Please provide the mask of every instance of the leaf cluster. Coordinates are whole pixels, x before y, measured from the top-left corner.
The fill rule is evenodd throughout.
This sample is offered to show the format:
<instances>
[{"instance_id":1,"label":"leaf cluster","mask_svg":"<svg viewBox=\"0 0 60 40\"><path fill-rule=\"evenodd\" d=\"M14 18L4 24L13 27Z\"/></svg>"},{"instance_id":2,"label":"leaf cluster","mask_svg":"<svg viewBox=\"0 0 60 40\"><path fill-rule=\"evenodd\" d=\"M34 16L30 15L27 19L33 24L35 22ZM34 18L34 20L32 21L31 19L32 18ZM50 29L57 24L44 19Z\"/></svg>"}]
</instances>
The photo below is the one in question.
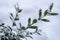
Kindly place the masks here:
<instances>
[{"instance_id":1,"label":"leaf cluster","mask_svg":"<svg viewBox=\"0 0 60 40\"><path fill-rule=\"evenodd\" d=\"M0 24L0 27L4 27L1 30L3 31L0 31L0 34L2 32L5 34L3 36L1 36L1 40L21 40L24 38L27 40L27 37L32 38L33 39L33 37L31 35L35 34L36 32L38 35L42 35L38 32L40 29L37 29L40 27L34 25L35 23L38 23L38 21L43 21L43 22L50 22L48 19L45 19L43 17L47 16L47 15L50 15L50 16L55 16L55 15L58 15L58 13L51 12L52 9L53 7L53 3L50 5L49 10L48 9L44 11L44 13L42 13L42 9L40 9L38 14L38 18L37 19L34 19L33 20L31 18L28 18L28 21L27 22L28 22L27 27L23 26L21 22L19 22L20 18L19 18L19 15L22 12L22 9L20 9L18 4L13 6L15 6L15 9L16 9L16 14L14 18L14 16L13 13L10 13L10 18L12 22L12 27L11 26L5 26L5 23L2 23ZM16 27L18 32L17 32L17 35L15 35L15 33L13 33L13 30L12 27L14 28L15 27ZM35 29L35 31L34 32L27 31L27 29L32 29L32 30ZM17 27L17 24L16 21L18 21L19 22L18 26L19 25L19 28ZM44 14L43 16L42 14ZM50 11L50 12L49 12Z\"/></svg>"}]
</instances>

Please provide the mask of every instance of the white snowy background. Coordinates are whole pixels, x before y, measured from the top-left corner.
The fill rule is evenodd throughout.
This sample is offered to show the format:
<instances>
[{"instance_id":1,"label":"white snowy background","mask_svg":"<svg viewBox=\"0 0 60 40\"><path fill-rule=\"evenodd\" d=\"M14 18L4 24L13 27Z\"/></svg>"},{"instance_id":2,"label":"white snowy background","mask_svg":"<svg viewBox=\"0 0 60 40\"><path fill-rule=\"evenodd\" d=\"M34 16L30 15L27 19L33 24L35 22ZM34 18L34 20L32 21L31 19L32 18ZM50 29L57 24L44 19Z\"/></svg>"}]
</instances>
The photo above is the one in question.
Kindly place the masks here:
<instances>
[{"instance_id":1,"label":"white snowy background","mask_svg":"<svg viewBox=\"0 0 60 40\"><path fill-rule=\"evenodd\" d=\"M20 22L24 23L22 24L26 26L27 25L26 21L27 23L26 19L27 20L29 16L33 19L33 18L37 18L38 14L38 10L41 8L43 11L49 8L50 5L53 1L54 4L52 12L56 12L60 14L60 0L0 0L0 20L1 20L7 24L5 25L10 25L11 23L9 17L10 12L12 12L15 16L15 13L14 4L19 3L20 8L23 9L23 10L20 15L21 16L21 20L23 20ZM43 34L46 34L42 36L42 39L41 36L35 36L34 40L56 40L60 40L60 15L56 16L51 16L53 17L49 16L51 17L45 17L51 21L48 23L40 23L39 25L39 23L36 25L40 26L43 32ZM46 39L46 38L47 38L48 39Z\"/></svg>"}]
</instances>

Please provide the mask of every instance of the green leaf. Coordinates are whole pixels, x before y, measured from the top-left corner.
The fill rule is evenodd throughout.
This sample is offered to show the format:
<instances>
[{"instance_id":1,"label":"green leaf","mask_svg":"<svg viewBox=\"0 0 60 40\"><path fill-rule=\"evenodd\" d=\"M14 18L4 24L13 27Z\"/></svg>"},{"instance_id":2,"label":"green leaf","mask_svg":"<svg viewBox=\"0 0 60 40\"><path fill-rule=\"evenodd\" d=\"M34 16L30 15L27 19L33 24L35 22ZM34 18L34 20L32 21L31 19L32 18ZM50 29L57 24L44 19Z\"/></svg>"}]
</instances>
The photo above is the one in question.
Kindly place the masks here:
<instances>
[{"instance_id":1,"label":"green leaf","mask_svg":"<svg viewBox=\"0 0 60 40\"><path fill-rule=\"evenodd\" d=\"M42 9L40 9L39 12L39 18L41 18L42 14Z\"/></svg>"},{"instance_id":2,"label":"green leaf","mask_svg":"<svg viewBox=\"0 0 60 40\"><path fill-rule=\"evenodd\" d=\"M40 19L45 22L49 22L49 20L45 19Z\"/></svg>"},{"instance_id":3,"label":"green leaf","mask_svg":"<svg viewBox=\"0 0 60 40\"><path fill-rule=\"evenodd\" d=\"M29 18L28 21L28 27L31 23L31 18Z\"/></svg>"},{"instance_id":4,"label":"green leaf","mask_svg":"<svg viewBox=\"0 0 60 40\"><path fill-rule=\"evenodd\" d=\"M19 20L19 17L17 13L16 16L14 20L17 21L15 20Z\"/></svg>"},{"instance_id":5,"label":"green leaf","mask_svg":"<svg viewBox=\"0 0 60 40\"><path fill-rule=\"evenodd\" d=\"M40 9L39 12L39 17L43 16L42 15L42 9Z\"/></svg>"},{"instance_id":6,"label":"green leaf","mask_svg":"<svg viewBox=\"0 0 60 40\"><path fill-rule=\"evenodd\" d=\"M19 13L23 10L21 9L20 9L18 4L16 5L14 5L17 12Z\"/></svg>"},{"instance_id":7,"label":"green leaf","mask_svg":"<svg viewBox=\"0 0 60 40\"><path fill-rule=\"evenodd\" d=\"M45 17L48 13L48 10L45 10L44 15Z\"/></svg>"},{"instance_id":8,"label":"green leaf","mask_svg":"<svg viewBox=\"0 0 60 40\"><path fill-rule=\"evenodd\" d=\"M35 29L38 27L36 26L31 26L27 28Z\"/></svg>"},{"instance_id":9,"label":"green leaf","mask_svg":"<svg viewBox=\"0 0 60 40\"><path fill-rule=\"evenodd\" d=\"M13 18L13 14L11 13L10 14Z\"/></svg>"},{"instance_id":10,"label":"green leaf","mask_svg":"<svg viewBox=\"0 0 60 40\"><path fill-rule=\"evenodd\" d=\"M37 19L34 19L32 24L37 23Z\"/></svg>"},{"instance_id":11,"label":"green leaf","mask_svg":"<svg viewBox=\"0 0 60 40\"><path fill-rule=\"evenodd\" d=\"M17 16L14 20L17 21L15 20L19 20L19 18Z\"/></svg>"},{"instance_id":12,"label":"green leaf","mask_svg":"<svg viewBox=\"0 0 60 40\"><path fill-rule=\"evenodd\" d=\"M49 10L50 8L50 12L51 11L53 7L53 2L50 6Z\"/></svg>"},{"instance_id":13,"label":"green leaf","mask_svg":"<svg viewBox=\"0 0 60 40\"><path fill-rule=\"evenodd\" d=\"M16 26L16 24L17 23L13 22L13 26Z\"/></svg>"},{"instance_id":14,"label":"green leaf","mask_svg":"<svg viewBox=\"0 0 60 40\"><path fill-rule=\"evenodd\" d=\"M23 10L21 9L17 11L19 12L17 13L19 13Z\"/></svg>"},{"instance_id":15,"label":"green leaf","mask_svg":"<svg viewBox=\"0 0 60 40\"><path fill-rule=\"evenodd\" d=\"M40 9L39 12L39 16L38 20L40 20L42 15L42 9Z\"/></svg>"},{"instance_id":16,"label":"green leaf","mask_svg":"<svg viewBox=\"0 0 60 40\"><path fill-rule=\"evenodd\" d=\"M24 26L20 28L23 30L26 30Z\"/></svg>"},{"instance_id":17,"label":"green leaf","mask_svg":"<svg viewBox=\"0 0 60 40\"><path fill-rule=\"evenodd\" d=\"M58 13L48 13L53 16L58 15Z\"/></svg>"}]
</instances>

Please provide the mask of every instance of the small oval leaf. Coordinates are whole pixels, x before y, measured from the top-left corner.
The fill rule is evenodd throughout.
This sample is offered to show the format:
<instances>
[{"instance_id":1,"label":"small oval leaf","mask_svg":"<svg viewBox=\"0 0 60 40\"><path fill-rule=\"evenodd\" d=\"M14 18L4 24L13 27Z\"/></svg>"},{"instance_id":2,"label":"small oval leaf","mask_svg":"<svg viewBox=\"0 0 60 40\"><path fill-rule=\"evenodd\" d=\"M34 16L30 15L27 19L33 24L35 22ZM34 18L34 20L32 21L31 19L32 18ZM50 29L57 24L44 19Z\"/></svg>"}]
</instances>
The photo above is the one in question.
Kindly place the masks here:
<instances>
[{"instance_id":1,"label":"small oval leaf","mask_svg":"<svg viewBox=\"0 0 60 40\"><path fill-rule=\"evenodd\" d=\"M48 22L50 21L46 19L41 19L41 21Z\"/></svg>"},{"instance_id":2,"label":"small oval leaf","mask_svg":"<svg viewBox=\"0 0 60 40\"><path fill-rule=\"evenodd\" d=\"M52 3L49 8L50 10L51 11L53 7L53 3Z\"/></svg>"},{"instance_id":3,"label":"small oval leaf","mask_svg":"<svg viewBox=\"0 0 60 40\"><path fill-rule=\"evenodd\" d=\"M31 18L29 18L28 21L28 27L31 23Z\"/></svg>"},{"instance_id":4,"label":"small oval leaf","mask_svg":"<svg viewBox=\"0 0 60 40\"><path fill-rule=\"evenodd\" d=\"M16 26L16 24L17 23L13 22L13 26Z\"/></svg>"},{"instance_id":5,"label":"small oval leaf","mask_svg":"<svg viewBox=\"0 0 60 40\"><path fill-rule=\"evenodd\" d=\"M14 20L17 21L15 20L19 20L19 18L17 16Z\"/></svg>"},{"instance_id":6,"label":"small oval leaf","mask_svg":"<svg viewBox=\"0 0 60 40\"><path fill-rule=\"evenodd\" d=\"M26 29L24 26L20 28L23 30L27 30Z\"/></svg>"},{"instance_id":7,"label":"small oval leaf","mask_svg":"<svg viewBox=\"0 0 60 40\"><path fill-rule=\"evenodd\" d=\"M37 23L37 19L34 19L32 24Z\"/></svg>"},{"instance_id":8,"label":"small oval leaf","mask_svg":"<svg viewBox=\"0 0 60 40\"><path fill-rule=\"evenodd\" d=\"M31 26L27 28L35 29L38 27L36 26Z\"/></svg>"},{"instance_id":9,"label":"small oval leaf","mask_svg":"<svg viewBox=\"0 0 60 40\"><path fill-rule=\"evenodd\" d=\"M10 14L13 18L13 14L11 13Z\"/></svg>"},{"instance_id":10,"label":"small oval leaf","mask_svg":"<svg viewBox=\"0 0 60 40\"><path fill-rule=\"evenodd\" d=\"M42 9L40 9L39 12L39 16L38 20L40 20L42 15Z\"/></svg>"},{"instance_id":11,"label":"small oval leaf","mask_svg":"<svg viewBox=\"0 0 60 40\"><path fill-rule=\"evenodd\" d=\"M49 15L56 16L54 15L58 15L58 13L49 13Z\"/></svg>"},{"instance_id":12,"label":"small oval leaf","mask_svg":"<svg viewBox=\"0 0 60 40\"><path fill-rule=\"evenodd\" d=\"M45 10L44 15L45 17L48 13L48 10Z\"/></svg>"},{"instance_id":13,"label":"small oval leaf","mask_svg":"<svg viewBox=\"0 0 60 40\"><path fill-rule=\"evenodd\" d=\"M39 17L43 16L42 15L42 9L40 9L39 12Z\"/></svg>"}]
</instances>

